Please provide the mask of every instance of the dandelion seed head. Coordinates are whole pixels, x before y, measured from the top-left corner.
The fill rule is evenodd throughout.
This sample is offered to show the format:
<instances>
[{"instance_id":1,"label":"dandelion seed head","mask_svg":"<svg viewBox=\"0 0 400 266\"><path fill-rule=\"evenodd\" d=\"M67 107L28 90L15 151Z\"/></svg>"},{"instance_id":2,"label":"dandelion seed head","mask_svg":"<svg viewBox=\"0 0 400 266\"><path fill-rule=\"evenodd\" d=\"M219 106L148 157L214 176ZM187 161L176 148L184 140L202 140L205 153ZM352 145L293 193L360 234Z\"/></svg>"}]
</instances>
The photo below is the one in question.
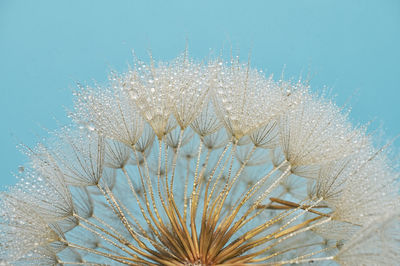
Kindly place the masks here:
<instances>
[{"instance_id":1,"label":"dandelion seed head","mask_svg":"<svg viewBox=\"0 0 400 266\"><path fill-rule=\"evenodd\" d=\"M197 63L186 52L170 62L143 62L137 59L126 73L111 73L108 85L80 86L74 93L74 111L70 113L72 124L54 132L50 138L34 148L24 149L31 162L19 168L17 185L0 194L0 261L13 265L218 265L269 264L332 263L354 265L371 262L381 265L392 265L399 260L398 213L391 211L399 207L399 173L393 165L391 155L382 148L375 148L364 127L355 127L348 120L348 114L326 98L311 93L307 82L278 80L234 59L229 64L220 59Z\"/></svg>"}]
</instances>

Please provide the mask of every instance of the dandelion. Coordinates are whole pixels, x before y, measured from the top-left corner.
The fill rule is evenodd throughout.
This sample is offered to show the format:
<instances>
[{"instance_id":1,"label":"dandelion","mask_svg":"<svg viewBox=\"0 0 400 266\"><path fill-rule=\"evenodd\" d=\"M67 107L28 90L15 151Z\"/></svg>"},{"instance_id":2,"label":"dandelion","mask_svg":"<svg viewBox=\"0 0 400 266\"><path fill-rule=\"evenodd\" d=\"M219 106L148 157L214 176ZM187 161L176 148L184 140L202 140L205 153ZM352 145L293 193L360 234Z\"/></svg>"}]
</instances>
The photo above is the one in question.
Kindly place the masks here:
<instances>
[{"instance_id":1,"label":"dandelion","mask_svg":"<svg viewBox=\"0 0 400 266\"><path fill-rule=\"evenodd\" d=\"M17 185L0 194L0 263L8 265L235 265L253 264L276 265L312 263L350 265L392 265L400 261L399 234L399 175L385 149L375 148L365 129L352 126L348 121L347 114L326 98L314 95L303 82L275 81L261 72L235 60L228 63L219 60L197 63L185 53L173 61L147 64L138 60L126 74L111 74L109 86L81 87L75 92L75 108L71 114L72 124L58 131L46 142L26 151L31 163L21 168Z\"/></svg>"}]
</instances>

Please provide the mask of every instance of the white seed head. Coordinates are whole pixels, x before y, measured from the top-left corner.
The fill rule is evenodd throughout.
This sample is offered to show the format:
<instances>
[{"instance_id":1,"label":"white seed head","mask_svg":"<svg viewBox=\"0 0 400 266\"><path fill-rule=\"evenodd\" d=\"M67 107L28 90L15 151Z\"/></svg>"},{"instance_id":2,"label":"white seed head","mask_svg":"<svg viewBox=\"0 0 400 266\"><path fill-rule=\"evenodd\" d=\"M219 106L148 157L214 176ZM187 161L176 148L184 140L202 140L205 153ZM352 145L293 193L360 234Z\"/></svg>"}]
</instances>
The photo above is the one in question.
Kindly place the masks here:
<instances>
[{"instance_id":1,"label":"white seed head","mask_svg":"<svg viewBox=\"0 0 400 266\"><path fill-rule=\"evenodd\" d=\"M391 211L399 208L399 173L393 162L393 156L381 149L376 149L363 129L352 126L344 112L330 101L309 91L307 83L268 79L263 73L235 60L228 64L220 60L198 63L189 58L187 51L175 60L156 64L153 60L148 64L137 60L133 68L123 74L112 73L108 86L80 87L75 94L75 109L71 115L73 124L58 131L49 140L33 149L25 149L31 163L19 167L19 183L0 195L0 264L23 265L220 265L267 264L337 263L345 265L395 265L399 260L399 215Z\"/></svg>"}]
</instances>

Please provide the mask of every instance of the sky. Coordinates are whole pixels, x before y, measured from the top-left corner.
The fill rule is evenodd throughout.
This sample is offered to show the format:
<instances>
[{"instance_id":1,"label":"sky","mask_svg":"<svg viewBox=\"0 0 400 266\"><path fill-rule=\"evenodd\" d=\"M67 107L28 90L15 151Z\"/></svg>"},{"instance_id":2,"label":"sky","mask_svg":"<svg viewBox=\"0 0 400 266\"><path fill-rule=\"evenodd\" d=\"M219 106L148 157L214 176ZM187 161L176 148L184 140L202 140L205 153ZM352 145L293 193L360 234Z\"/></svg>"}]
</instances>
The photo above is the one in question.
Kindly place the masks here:
<instances>
[{"instance_id":1,"label":"sky","mask_svg":"<svg viewBox=\"0 0 400 266\"><path fill-rule=\"evenodd\" d=\"M66 1L56 0L0 0L0 159L0 189L17 182L14 176L20 166L27 164L27 159L16 146L22 144L32 147L52 130L70 122L66 115L72 106L72 91L79 84L105 84L110 71L124 72L133 60L133 52L142 59L148 60L149 51L156 60L168 61L177 56L188 46L190 55L199 60L214 55L234 53L247 62L249 57L252 66L274 75L278 79L283 75L288 79L309 78L312 90L318 93L328 89L339 105L352 106L350 120L357 125L373 121L373 125L384 129L384 137L390 139L400 134L400 0L339 0L211 1L196 1L70 0Z\"/></svg>"}]
</instances>

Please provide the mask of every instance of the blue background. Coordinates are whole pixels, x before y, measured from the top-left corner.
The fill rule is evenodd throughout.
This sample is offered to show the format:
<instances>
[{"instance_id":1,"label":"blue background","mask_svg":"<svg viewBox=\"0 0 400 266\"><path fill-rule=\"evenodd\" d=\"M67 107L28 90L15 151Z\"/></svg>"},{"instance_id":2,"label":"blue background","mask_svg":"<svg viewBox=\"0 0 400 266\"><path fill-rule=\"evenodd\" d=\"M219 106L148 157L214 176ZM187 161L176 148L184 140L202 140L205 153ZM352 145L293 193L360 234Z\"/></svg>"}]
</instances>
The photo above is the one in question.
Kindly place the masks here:
<instances>
[{"instance_id":1,"label":"blue background","mask_svg":"<svg viewBox=\"0 0 400 266\"><path fill-rule=\"evenodd\" d=\"M18 166L27 161L15 146L21 142L31 146L46 134L44 128L53 129L68 122L64 111L72 106L71 91L78 82L93 84L94 80L104 82L110 70L124 71L132 60L132 48L139 57L147 59L147 50L151 49L156 60L170 60L183 51L187 39L191 55L199 60L210 54L210 49L217 55L221 49L228 52L231 48L246 61L251 50L251 65L280 77L285 64L285 78L311 75L312 90L319 91L326 85L337 96L336 101L342 105L350 98L352 109L351 120L355 123L364 123L372 119L382 124L387 138L400 134L400 89L400 0L358 1L354 0L260 1L74 1L41 0L30 1L0 0L0 140L0 187L16 182L11 172L17 172Z\"/></svg>"}]
</instances>

